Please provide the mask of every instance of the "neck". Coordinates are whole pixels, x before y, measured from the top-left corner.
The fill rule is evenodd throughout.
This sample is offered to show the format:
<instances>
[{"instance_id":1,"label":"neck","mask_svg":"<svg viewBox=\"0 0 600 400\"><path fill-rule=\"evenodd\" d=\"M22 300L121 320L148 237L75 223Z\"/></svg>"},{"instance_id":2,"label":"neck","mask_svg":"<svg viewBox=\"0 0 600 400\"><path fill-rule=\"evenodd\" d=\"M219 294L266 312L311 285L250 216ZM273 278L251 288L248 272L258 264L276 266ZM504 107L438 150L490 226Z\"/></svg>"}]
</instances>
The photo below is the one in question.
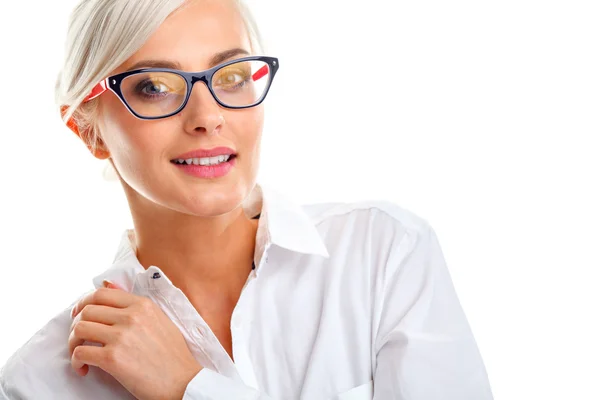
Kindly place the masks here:
<instances>
[{"instance_id":1,"label":"neck","mask_svg":"<svg viewBox=\"0 0 600 400\"><path fill-rule=\"evenodd\" d=\"M226 214L215 217L204 218L185 214L152 205L148 207L131 207L136 237L137 256L143 267L147 269L152 265L158 266L178 288L184 291L188 288L206 284L222 286L229 284L236 286L244 282L251 270L254 256L255 242L258 220L248 218L240 207Z\"/></svg>"}]
</instances>

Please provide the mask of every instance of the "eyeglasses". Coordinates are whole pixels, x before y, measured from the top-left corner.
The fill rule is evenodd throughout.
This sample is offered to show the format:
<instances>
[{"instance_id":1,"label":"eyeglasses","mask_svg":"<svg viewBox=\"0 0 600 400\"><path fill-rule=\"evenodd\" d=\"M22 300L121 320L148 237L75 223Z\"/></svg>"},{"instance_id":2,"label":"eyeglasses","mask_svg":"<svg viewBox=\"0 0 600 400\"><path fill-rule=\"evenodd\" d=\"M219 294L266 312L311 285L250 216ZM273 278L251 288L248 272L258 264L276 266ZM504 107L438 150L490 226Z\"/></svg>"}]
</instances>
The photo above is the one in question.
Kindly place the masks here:
<instances>
[{"instance_id":1,"label":"eyeglasses","mask_svg":"<svg viewBox=\"0 0 600 400\"><path fill-rule=\"evenodd\" d=\"M217 103L226 108L235 109L242 109L257 106L265 99L279 66L278 58L263 56L249 56L226 62L201 72L188 72L165 68L148 68L129 71L108 77L96 85L89 95L82 101L86 102L92 100L108 90L113 91L133 115L141 119L150 120L165 118L177 114L187 105L194 83L201 81L205 83Z\"/></svg>"}]
</instances>

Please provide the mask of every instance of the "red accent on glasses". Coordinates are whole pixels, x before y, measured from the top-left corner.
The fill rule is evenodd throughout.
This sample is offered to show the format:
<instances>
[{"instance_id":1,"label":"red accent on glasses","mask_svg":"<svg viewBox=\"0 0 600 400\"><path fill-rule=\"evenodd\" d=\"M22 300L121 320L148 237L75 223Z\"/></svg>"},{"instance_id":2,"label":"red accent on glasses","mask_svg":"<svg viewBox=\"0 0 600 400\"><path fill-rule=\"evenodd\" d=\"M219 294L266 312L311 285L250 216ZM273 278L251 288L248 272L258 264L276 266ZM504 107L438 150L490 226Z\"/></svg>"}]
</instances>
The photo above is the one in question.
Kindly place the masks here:
<instances>
[{"instance_id":1,"label":"red accent on glasses","mask_svg":"<svg viewBox=\"0 0 600 400\"><path fill-rule=\"evenodd\" d=\"M255 81L265 76L268 72L268 67L269 66L265 65L252 75L252 79Z\"/></svg>"},{"instance_id":2,"label":"red accent on glasses","mask_svg":"<svg viewBox=\"0 0 600 400\"><path fill-rule=\"evenodd\" d=\"M106 78L95 86L92 90L89 95L84 98L83 102L87 102L97 97L103 93L107 90L108 90L108 78Z\"/></svg>"}]
</instances>

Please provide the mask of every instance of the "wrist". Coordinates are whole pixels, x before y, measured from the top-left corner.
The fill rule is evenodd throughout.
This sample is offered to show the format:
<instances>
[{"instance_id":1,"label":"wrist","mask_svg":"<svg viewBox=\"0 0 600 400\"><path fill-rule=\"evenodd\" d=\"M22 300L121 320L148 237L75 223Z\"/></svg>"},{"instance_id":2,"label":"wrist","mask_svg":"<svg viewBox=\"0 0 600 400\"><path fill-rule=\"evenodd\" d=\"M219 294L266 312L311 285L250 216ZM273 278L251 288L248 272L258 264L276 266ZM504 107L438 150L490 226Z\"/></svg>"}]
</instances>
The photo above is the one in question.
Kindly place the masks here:
<instances>
[{"instance_id":1,"label":"wrist","mask_svg":"<svg viewBox=\"0 0 600 400\"><path fill-rule=\"evenodd\" d=\"M174 391L173 398L175 400L182 400L189 384L194 378L203 368L199 363L195 362L195 363L190 364L190 366L184 369L184 371L181 375L181 380L177 386L178 390Z\"/></svg>"}]
</instances>

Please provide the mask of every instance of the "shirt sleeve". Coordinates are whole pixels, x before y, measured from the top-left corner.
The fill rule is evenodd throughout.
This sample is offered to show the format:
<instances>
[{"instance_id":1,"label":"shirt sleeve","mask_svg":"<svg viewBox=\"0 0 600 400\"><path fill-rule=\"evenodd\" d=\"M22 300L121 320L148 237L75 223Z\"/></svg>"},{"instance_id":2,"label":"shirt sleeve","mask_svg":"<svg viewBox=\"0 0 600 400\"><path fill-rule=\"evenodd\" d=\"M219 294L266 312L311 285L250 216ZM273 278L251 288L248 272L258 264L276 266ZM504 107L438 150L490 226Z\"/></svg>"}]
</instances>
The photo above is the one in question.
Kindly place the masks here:
<instances>
[{"instance_id":1,"label":"shirt sleeve","mask_svg":"<svg viewBox=\"0 0 600 400\"><path fill-rule=\"evenodd\" d=\"M229 400L233 399L240 400L273 400L269 396L228 377L227 377L207 368L203 368L188 384L182 400Z\"/></svg>"},{"instance_id":2,"label":"shirt sleeve","mask_svg":"<svg viewBox=\"0 0 600 400\"><path fill-rule=\"evenodd\" d=\"M382 289L376 298L379 305L378 319L373 344L373 350L376 357L376 365L374 371L374 399L421 400L493 400L486 370L473 335L454 288L437 236L429 224L403 231L396 229L383 271Z\"/></svg>"},{"instance_id":3,"label":"shirt sleeve","mask_svg":"<svg viewBox=\"0 0 600 400\"><path fill-rule=\"evenodd\" d=\"M1 380L0 382L0 400L10 400L8 396L5 392Z\"/></svg>"}]
</instances>

